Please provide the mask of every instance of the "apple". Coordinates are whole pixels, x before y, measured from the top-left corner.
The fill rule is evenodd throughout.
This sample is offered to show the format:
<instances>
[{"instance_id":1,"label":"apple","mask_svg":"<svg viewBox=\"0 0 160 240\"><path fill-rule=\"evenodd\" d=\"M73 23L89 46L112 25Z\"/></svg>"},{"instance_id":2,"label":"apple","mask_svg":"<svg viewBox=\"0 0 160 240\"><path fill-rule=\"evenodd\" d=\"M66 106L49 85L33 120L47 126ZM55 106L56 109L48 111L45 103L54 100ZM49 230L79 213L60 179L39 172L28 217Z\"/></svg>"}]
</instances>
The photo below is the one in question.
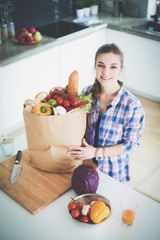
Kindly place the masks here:
<instances>
[{"instance_id":1,"label":"apple","mask_svg":"<svg viewBox=\"0 0 160 240\"><path fill-rule=\"evenodd\" d=\"M28 29L30 33L35 34L36 32L36 28L32 26Z\"/></svg>"},{"instance_id":2,"label":"apple","mask_svg":"<svg viewBox=\"0 0 160 240\"><path fill-rule=\"evenodd\" d=\"M32 42L34 39L32 35L32 33L28 33L28 35L26 37L26 41L28 42Z\"/></svg>"},{"instance_id":3,"label":"apple","mask_svg":"<svg viewBox=\"0 0 160 240\"><path fill-rule=\"evenodd\" d=\"M25 41L25 37L20 36L22 37L18 38L18 42L20 43L24 43Z\"/></svg>"},{"instance_id":4,"label":"apple","mask_svg":"<svg viewBox=\"0 0 160 240\"><path fill-rule=\"evenodd\" d=\"M34 34L34 40L36 41L40 41L42 38L42 36L40 32L39 31L35 31L37 32Z\"/></svg>"},{"instance_id":5,"label":"apple","mask_svg":"<svg viewBox=\"0 0 160 240\"><path fill-rule=\"evenodd\" d=\"M25 28L21 28L20 30L20 34L24 37L26 37L28 34L29 33L27 29Z\"/></svg>"}]
</instances>

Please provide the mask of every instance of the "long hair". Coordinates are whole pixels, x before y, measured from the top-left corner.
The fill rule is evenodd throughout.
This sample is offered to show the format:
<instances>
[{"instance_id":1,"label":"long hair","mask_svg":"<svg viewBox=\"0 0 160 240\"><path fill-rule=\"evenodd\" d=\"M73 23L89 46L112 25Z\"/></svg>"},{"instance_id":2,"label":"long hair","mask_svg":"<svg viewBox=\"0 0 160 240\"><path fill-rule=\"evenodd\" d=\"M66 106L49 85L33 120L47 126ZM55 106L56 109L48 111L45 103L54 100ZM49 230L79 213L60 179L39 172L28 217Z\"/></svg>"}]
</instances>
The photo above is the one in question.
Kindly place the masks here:
<instances>
[{"instance_id":1,"label":"long hair","mask_svg":"<svg viewBox=\"0 0 160 240\"><path fill-rule=\"evenodd\" d=\"M117 46L113 43L111 44L105 44L100 47L97 51L95 57L95 65L96 67L96 63L98 55L105 53L112 53L120 56L121 62L121 66L123 66L123 54L119 47ZM93 101L93 103L98 96L101 91L101 86L96 77L95 80L95 81L90 91L92 93Z\"/></svg>"}]
</instances>

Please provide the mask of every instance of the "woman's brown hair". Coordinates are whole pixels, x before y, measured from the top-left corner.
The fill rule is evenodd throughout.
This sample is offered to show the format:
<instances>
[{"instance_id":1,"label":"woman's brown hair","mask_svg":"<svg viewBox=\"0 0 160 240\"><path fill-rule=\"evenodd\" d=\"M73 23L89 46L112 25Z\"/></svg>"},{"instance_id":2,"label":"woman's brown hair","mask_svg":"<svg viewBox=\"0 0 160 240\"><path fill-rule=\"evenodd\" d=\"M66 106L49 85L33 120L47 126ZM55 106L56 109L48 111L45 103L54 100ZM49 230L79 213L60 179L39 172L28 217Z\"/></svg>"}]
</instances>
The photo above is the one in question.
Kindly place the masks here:
<instances>
[{"instance_id":1,"label":"woman's brown hair","mask_svg":"<svg viewBox=\"0 0 160 240\"><path fill-rule=\"evenodd\" d=\"M95 64L96 66L96 62L98 55L105 53L112 53L120 56L121 62L121 66L123 66L123 54L121 50L120 50L118 46L117 46L113 43L111 44L105 44L100 47L97 51L95 57ZM92 94L93 100L95 100L98 96L98 95L101 91L101 86L96 77L95 80L95 81L90 91Z\"/></svg>"}]
</instances>

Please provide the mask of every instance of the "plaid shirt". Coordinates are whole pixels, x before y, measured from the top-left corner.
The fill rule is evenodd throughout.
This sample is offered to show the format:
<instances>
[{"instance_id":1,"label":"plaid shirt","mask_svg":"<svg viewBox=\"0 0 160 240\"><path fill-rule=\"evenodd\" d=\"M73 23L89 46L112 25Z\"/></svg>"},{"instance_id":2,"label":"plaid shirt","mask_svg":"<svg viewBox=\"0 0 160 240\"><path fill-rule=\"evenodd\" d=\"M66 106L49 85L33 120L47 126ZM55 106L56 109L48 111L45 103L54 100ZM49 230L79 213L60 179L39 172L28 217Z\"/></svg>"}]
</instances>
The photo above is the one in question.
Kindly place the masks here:
<instances>
[{"instance_id":1,"label":"plaid shirt","mask_svg":"<svg viewBox=\"0 0 160 240\"><path fill-rule=\"evenodd\" d=\"M141 133L144 126L144 111L141 104L137 98L133 95L123 86L122 86L116 97L113 100L106 108L106 112L103 113L99 126L99 131L98 146L102 147L105 146L112 146L117 144L121 145L125 153L121 155L109 156L105 158L100 158L98 161L99 170L105 173L121 182L130 181L129 160L129 155L128 153L136 149L140 145L139 141L141 137ZM87 122L87 127L85 136L86 140L90 145L94 145L96 123L98 119L99 113L99 100L98 97L90 113L88 113ZM91 87L90 85L83 90L84 95L89 94Z\"/></svg>"}]
</instances>

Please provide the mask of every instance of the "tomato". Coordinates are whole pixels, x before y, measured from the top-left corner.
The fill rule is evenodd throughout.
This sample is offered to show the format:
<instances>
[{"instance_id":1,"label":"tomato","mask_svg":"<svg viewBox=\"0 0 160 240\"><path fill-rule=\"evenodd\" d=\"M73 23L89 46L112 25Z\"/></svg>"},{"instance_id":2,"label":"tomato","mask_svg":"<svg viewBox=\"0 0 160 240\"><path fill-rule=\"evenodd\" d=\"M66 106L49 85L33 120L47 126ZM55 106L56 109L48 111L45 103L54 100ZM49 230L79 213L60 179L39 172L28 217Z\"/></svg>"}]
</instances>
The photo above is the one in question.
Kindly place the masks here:
<instances>
[{"instance_id":1,"label":"tomato","mask_svg":"<svg viewBox=\"0 0 160 240\"><path fill-rule=\"evenodd\" d=\"M71 202L71 203L68 204L68 208L70 212L71 211L75 209L76 209L77 205L76 207L76 204Z\"/></svg>"},{"instance_id":2,"label":"tomato","mask_svg":"<svg viewBox=\"0 0 160 240\"><path fill-rule=\"evenodd\" d=\"M62 105L63 102L63 98L59 97L58 96L56 100L59 105Z\"/></svg>"},{"instance_id":3,"label":"tomato","mask_svg":"<svg viewBox=\"0 0 160 240\"><path fill-rule=\"evenodd\" d=\"M89 221L89 217L88 216L84 216L79 220L84 223L88 223Z\"/></svg>"},{"instance_id":4,"label":"tomato","mask_svg":"<svg viewBox=\"0 0 160 240\"><path fill-rule=\"evenodd\" d=\"M80 104L79 103L78 99L73 99L71 102L72 106L76 107Z\"/></svg>"},{"instance_id":5,"label":"tomato","mask_svg":"<svg viewBox=\"0 0 160 240\"><path fill-rule=\"evenodd\" d=\"M46 101L48 101L53 98L54 92L52 91L50 91L46 98Z\"/></svg>"},{"instance_id":6,"label":"tomato","mask_svg":"<svg viewBox=\"0 0 160 240\"><path fill-rule=\"evenodd\" d=\"M83 204L81 203L76 203L77 207L80 209L84 208L83 207Z\"/></svg>"},{"instance_id":7,"label":"tomato","mask_svg":"<svg viewBox=\"0 0 160 240\"><path fill-rule=\"evenodd\" d=\"M56 101L59 96L58 95L54 95L53 97L54 101L55 99Z\"/></svg>"},{"instance_id":8,"label":"tomato","mask_svg":"<svg viewBox=\"0 0 160 240\"><path fill-rule=\"evenodd\" d=\"M46 98L46 101L48 101L52 98L50 94L48 94Z\"/></svg>"},{"instance_id":9,"label":"tomato","mask_svg":"<svg viewBox=\"0 0 160 240\"><path fill-rule=\"evenodd\" d=\"M72 100L76 99L76 96L72 95L68 95L68 97L67 95L68 99Z\"/></svg>"},{"instance_id":10,"label":"tomato","mask_svg":"<svg viewBox=\"0 0 160 240\"><path fill-rule=\"evenodd\" d=\"M71 104L69 100L64 100L63 102L63 106L66 108L70 107Z\"/></svg>"},{"instance_id":11,"label":"tomato","mask_svg":"<svg viewBox=\"0 0 160 240\"><path fill-rule=\"evenodd\" d=\"M81 215L80 214L79 210L74 209L74 210L71 211L71 215L73 218L77 218Z\"/></svg>"}]
</instances>

